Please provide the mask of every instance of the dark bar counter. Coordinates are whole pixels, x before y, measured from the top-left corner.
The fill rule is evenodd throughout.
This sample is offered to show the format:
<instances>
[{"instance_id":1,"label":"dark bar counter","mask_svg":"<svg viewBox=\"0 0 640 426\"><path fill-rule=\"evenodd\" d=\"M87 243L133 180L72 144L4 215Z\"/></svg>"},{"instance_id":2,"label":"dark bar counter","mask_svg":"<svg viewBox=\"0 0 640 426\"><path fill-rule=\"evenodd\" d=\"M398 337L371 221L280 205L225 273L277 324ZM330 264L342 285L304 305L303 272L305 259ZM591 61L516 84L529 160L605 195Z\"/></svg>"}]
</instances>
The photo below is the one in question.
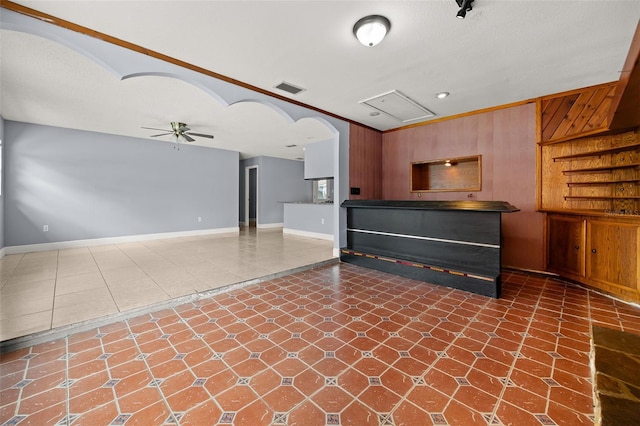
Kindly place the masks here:
<instances>
[{"instance_id":1,"label":"dark bar counter","mask_svg":"<svg viewBox=\"0 0 640 426\"><path fill-rule=\"evenodd\" d=\"M416 201L394 200L346 200L340 206L347 208L347 247L341 248L341 260L350 263L411 278L498 298L501 290L501 214L520 211L509 203L497 201Z\"/></svg>"}]
</instances>

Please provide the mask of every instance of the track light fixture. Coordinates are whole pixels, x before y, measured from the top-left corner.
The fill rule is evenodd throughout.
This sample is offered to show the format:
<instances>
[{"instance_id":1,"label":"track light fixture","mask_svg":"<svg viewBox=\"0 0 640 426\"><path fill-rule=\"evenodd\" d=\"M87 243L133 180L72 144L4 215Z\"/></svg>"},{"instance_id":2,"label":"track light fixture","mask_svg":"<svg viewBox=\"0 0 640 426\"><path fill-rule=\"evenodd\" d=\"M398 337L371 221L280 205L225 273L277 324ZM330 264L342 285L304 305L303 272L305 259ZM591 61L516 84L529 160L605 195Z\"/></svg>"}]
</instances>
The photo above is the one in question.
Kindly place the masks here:
<instances>
[{"instance_id":1,"label":"track light fixture","mask_svg":"<svg viewBox=\"0 0 640 426\"><path fill-rule=\"evenodd\" d=\"M466 15L467 12L472 10L472 6L470 5L472 4L474 0L456 0L457 4L460 8L456 16L460 19L464 19Z\"/></svg>"}]
</instances>

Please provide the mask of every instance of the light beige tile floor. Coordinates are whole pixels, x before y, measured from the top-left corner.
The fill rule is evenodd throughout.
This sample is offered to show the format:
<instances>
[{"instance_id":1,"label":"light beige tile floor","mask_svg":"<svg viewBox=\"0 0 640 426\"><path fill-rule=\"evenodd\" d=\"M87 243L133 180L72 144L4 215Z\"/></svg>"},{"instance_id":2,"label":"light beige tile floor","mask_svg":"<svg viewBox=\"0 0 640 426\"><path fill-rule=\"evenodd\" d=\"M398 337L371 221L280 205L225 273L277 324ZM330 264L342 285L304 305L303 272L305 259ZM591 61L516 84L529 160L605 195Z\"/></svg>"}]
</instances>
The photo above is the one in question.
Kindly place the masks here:
<instances>
[{"instance_id":1,"label":"light beige tile floor","mask_svg":"<svg viewBox=\"0 0 640 426\"><path fill-rule=\"evenodd\" d=\"M8 255L0 260L0 341L6 340L127 311L180 297L282 272L327 260L332 258L332 242L282 234L281 230L256 230L247 228L236 234L200 236L19 254Z\"/></svg>"}]
</instances>

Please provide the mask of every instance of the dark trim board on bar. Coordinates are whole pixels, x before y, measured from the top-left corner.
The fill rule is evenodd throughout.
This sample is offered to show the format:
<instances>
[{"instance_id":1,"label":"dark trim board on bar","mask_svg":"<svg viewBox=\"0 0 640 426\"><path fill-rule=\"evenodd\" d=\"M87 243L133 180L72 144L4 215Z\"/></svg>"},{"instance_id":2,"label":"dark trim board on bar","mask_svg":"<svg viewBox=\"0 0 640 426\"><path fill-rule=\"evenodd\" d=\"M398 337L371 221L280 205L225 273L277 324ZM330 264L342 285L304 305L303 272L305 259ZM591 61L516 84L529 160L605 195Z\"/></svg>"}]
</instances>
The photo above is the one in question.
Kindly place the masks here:
<instances>
[{"instance_id":1,"label":"dark trim board on bar","mask_svg":"<svg viewBox=\"0 0 640 426\"><path fill-rule=\"evenodd\" d=\"M347 247L341 249L341 261L428 282L496 298L500 297L501 283L501 214L520 211L509 203L497 201L422 201L346 200L340 206L347 208Z\"/></svg>"}]
</instances>

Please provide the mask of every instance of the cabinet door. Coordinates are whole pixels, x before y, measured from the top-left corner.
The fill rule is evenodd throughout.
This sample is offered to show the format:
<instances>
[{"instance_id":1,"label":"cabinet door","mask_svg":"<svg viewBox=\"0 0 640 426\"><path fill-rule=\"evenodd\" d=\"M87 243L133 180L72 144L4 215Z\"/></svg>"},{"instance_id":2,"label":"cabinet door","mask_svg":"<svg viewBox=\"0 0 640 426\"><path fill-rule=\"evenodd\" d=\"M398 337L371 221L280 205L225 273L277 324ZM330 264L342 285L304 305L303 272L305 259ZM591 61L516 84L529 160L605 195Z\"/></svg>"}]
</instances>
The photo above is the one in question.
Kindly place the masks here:
<instances>
[{"instance_id":1,"label":"cabinet door","mask_svg":"<svg viewBox=\"0 0 640 426\"><path fill-rule=\"evenodd\" d=\"M640 227L634 224L616 223L594 220L589 220L588 228L587 276L591 279L615 286L622 286L635 291L639 289L638 283L640 279L638 261L638 252L640 240Z\"/></svg>"},{"instance_id":2,"label":"cabinet door","mask_svg":"<svg viewBox=\"0 0 640 426\"><path fill-rule=\"evenodd\" d=\"M585 220L581 218L549 215L547 222L548 237L547 264L547 268L550 270L583 277L585 274L584 256L585 236Z\"/></svg>"}]
</instances>

